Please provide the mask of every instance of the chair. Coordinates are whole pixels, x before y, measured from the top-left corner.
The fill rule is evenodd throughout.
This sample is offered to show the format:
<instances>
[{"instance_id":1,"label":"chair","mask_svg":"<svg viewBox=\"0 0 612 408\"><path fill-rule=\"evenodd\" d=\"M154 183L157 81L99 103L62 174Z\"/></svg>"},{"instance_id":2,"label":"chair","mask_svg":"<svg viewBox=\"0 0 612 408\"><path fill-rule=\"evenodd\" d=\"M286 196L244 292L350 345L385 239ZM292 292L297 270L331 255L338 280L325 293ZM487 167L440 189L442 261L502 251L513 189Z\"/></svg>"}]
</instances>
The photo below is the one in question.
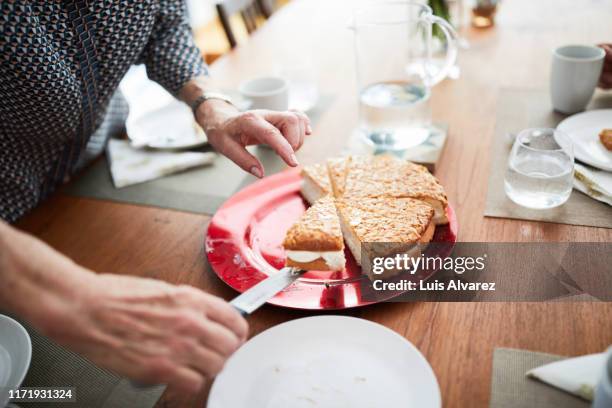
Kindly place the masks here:
<instances>
[{"instance_id":1,"label":"chair","mask_svg":"<svg viewBox=\"0 0 612 408\"><path fill-rule=\"evenodd\" d=\"M230 23L230 17L235 14L239 13L249 35L256 30L261 21L266 19L272 14L272 2L269 0L223 0L216 3L216 7L218 15L226 35L231 48L236 47L237 43L235 35Z\"/></svg>"}]
</instances>

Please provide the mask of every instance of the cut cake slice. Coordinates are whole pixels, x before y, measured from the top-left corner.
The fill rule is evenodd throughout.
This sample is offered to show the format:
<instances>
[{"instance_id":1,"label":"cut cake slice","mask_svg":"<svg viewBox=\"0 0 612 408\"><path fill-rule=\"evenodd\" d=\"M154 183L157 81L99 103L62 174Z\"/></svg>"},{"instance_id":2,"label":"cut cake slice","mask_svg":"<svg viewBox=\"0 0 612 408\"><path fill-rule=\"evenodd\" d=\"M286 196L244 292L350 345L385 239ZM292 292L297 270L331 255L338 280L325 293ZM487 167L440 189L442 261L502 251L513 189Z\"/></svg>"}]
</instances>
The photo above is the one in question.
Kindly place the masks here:
<instances>
[{"instance_id":1,"label":"cut cake slice","mask_svg":"<svg viewBox=\"0 0 612 408\"><path fill-rule=\"evenodd\" d=\"M311 205L326 195L330 194L332 190L327 168L324 164L315 164L313 165L304 166L301 173L302 177L301 194Z\"/></svg>"},{"instance_id":2,"label":"cut cake slice","mask_svg":"<svg viewBox=\"0 0 612 408\"><path fill-rule=\"evenodd\" d=\"M295 267L306 270L343 270L345 266L344 245L340 224L333 197L328 195L313 204L287 232L283 244L287 255L286 266Z\"/></svg>"},{"instance_id":3,"label":"cut cake slice","mask_svg":"<svg viewBox=\"0 0 612 408\"><path fill-rule=\"evenodd\" d=\"M335 200L340 220L340 226L347 245L359 265L361 265L362 243L422 244L430 242L436 229L433 221L434 211L430 205L422 201L410 198L390 198L354 197Z\"/></svg>"},{"instance_id":4,"label":"cut cake slice","mask_svg":"<svg viewBox=\"0 0 612 408\"><path fill-rule=\"evenodd\" d=\"M341 157L329 159L327 161L327 165L328 175L333 195L336 197L342 197L344 193L345 184L348 166L352 159L352 156L345 157Z\"/></svg>"},{"instance_id":5,"label":"cut cake slice","mask_svg":"<svg viewBox=\"0 0 612 408\"><path fill-rule=\"evenodd\" d=\"M379 155L377 156L354 156L344 159L342 163L328 164L329 172L332 186L337 185L341 187L333 188L334 196L339 197L380 197L411 198L425 201L435 209L434 221L436 225L448 224L446 210L448 203L445 191L436 178L423 166L388 155Z\"/></svg>"}]
</instances>

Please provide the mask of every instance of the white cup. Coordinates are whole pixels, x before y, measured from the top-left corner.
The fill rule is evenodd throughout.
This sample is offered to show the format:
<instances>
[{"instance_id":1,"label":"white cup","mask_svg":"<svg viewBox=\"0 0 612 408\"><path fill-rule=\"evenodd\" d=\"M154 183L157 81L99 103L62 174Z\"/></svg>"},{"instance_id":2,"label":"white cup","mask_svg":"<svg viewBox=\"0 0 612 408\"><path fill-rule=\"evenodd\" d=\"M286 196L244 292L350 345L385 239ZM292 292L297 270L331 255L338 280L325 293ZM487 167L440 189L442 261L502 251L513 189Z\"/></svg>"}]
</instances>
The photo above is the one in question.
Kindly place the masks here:
<instances>
[{"instance_id":1,"label":"white cup","mask_svg":"<svg viewBox=\"0 0 612 408\"><path fill-rule=\"evenodd\" d=\"M601 73L605 55L604 50L596 46L578 45L567 45L555 49L553 53L550 83L550 91L553 108L557 111L568 114L576 113L585 109L593 95Z\"/></svg>"},{"instance_id":2,"label":"white cup","mask_svg":"<svg viewBox=\"0 0 612 408\"><path fill-rule=\"evenodd\" d=\"M239 90L242 95L251 102L250 109L266 109L280 111L284 111L288 109L289 101L289 88L286 80L279 77L263 77L245 81L239 86Z\"/></svg>"}]
</instances>

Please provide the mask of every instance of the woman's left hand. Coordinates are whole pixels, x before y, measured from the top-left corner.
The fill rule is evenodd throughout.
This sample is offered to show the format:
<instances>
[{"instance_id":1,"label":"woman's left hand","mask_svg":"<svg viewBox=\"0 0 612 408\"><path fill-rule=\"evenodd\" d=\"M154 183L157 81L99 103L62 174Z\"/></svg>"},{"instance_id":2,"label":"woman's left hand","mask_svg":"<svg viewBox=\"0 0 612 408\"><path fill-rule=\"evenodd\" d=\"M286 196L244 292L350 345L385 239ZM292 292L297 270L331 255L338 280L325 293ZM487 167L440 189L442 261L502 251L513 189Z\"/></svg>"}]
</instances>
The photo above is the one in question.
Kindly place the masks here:
<instances>
[{"instance_id":1,"label":"woman's left hand","mask_svg":"<svg viewBox=\"0 0 612 408\"><path fill-rule=\"evenodd\" d=\"M224 101L210 100L201 105L196 113L196 120L204 129L210 144L220 153L224 155L246 171L260 178L264 175L263 165L256 157L246 150L246 145L267 144L290 166L295 167L298 163L295 153L302 145L306 136L312 133L309 119L304 113L296 111L286 111L282 112L265 110L255 110L240 112Z\"/></svg>"}]
</instances>

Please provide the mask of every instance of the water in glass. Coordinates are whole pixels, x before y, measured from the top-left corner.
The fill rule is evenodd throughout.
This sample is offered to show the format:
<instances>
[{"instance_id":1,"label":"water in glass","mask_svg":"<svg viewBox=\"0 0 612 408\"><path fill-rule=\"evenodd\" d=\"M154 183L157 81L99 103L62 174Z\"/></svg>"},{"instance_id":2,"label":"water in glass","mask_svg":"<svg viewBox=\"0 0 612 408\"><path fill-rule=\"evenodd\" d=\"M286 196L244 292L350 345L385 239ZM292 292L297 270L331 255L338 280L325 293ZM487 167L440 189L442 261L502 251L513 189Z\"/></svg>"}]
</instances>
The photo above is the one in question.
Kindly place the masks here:
<instances>
[{"instance_id":1,"label":"water in glass","mask_svg":"<svg viewBox=\"0 0 612 408\"><path fill-rule=\"evenodd\" d=\"M544 209L556 207L566 202L571 194L573 183L574 158L571 143L564 134L553 129L528 129L518 135L510 155L505 180L505 191L508 197L516 203L525 207L537 209Z\"/></svg>"}]
</instances>

